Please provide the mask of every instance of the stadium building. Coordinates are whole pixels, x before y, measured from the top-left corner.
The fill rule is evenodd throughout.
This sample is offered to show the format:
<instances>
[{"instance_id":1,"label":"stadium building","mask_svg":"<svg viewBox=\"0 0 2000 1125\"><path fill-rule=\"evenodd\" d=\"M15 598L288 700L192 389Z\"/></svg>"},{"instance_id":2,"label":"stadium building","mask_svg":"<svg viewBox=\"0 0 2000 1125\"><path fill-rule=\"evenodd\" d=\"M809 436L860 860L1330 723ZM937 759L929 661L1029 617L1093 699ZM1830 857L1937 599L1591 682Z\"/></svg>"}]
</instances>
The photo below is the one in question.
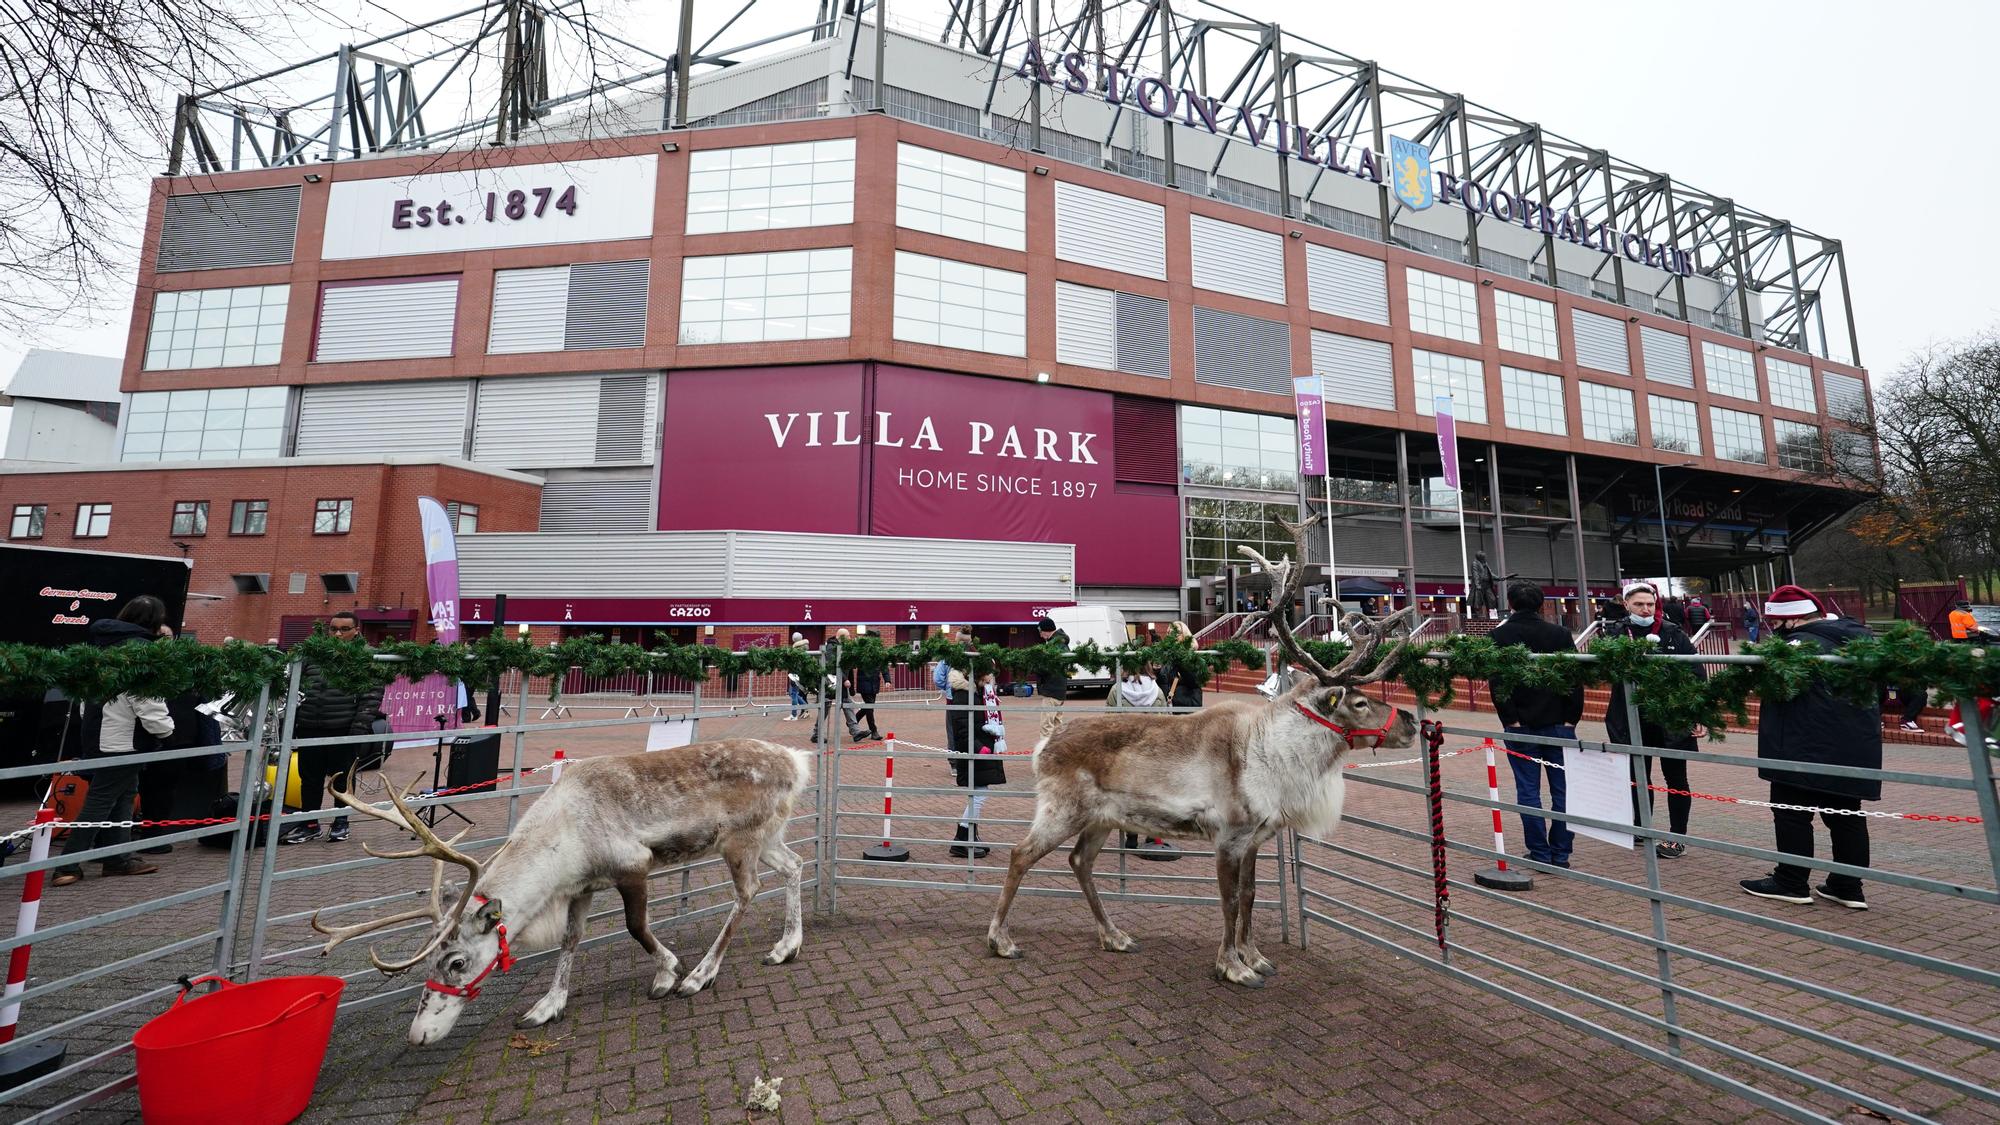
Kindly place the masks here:
<instances>
[{"instance_id":1,"label":"stadium building","mask_svg":"<svg viewBox=\"0 0 2000 1125\"><path fill-rule=\"evenodd\" d=\"M415 542L330 548L337 537L409 535L420 490L460 505L467 619L488 621L504 593L510 620L639 636L771 638L800 625L1017 627L1051 604L1112 604L1136 620L1209 619L1261 588L1235 548L1285 549L1279 521L1332 505L1336 572L1444 610L1462 593L1469 552L1569 599L1662 572L1768 589L1800 543L1855 504L1869 401L1838 242L1295 35L1183 4L1098 5L1089 19L1016 3L965 2L921 11L931 30L833 14L788 34L740 33L749 48L632 55L631 74L567 92L549 86L573 40L572 9L510 2L179 105L172 171L153 183L112 467L11 466L0 487L50 544L192 552L208 633L272 634L346 603L413 622L423 582ZM1315 376L1324 401L1304 440L1322 442L1327 476L1301 475L1295 379ZM285 557L246 561L248 504L297 532ZM1456 419L1462 488L1445 480L1433 407L1446 394ZM496 60L469 97L445 67L469 53ZM331 95L274 93L304 73Z\"/></svg>"}]
</instances>

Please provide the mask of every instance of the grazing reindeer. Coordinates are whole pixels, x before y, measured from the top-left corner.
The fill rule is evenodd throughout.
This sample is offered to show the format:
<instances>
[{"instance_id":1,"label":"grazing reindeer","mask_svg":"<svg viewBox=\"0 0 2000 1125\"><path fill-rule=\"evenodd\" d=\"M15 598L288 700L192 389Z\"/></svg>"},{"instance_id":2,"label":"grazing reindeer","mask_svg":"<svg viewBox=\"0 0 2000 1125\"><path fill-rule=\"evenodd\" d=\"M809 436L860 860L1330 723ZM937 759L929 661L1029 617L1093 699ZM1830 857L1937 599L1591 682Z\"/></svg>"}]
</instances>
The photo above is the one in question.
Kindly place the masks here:
<instances>
[{"instance_id":1,"label":"grazing reindeer","mask_svg":"<svg viewBox=\"0 0 2000 1125\"><path fill-rule=\"evenodd\" d=\"M785 930L764 961L775 966L793 959L802 944L801 863L785 843L784 831L795 801L811 782L811 754L755 739L729 739L639 755L578 760L523 816L506 843L483 864L452 846L464 835L441 841L391 787L392 812L336 792L346 806L415 833L421 844L410 851L368 853L387 858L431 857L436 862L428 907L351 926L325 927L314 914L313 928L332 937L324 952L358 935L425 918L437 927L419 951L403 960L385 961L371 949L370 960L385 974L401 973L428 959L432 971L408 1035L413 1045L427 1045L445 1037L489 973L509 970L516 954L561 947L550 990L518 1022L521 1027L540 1026L563 1015L576 947L584 934L593 892L614 888L623 900L627 929L657 964L649 995L694 995L713 981L730 940L758 887L758 864L767 864L786 880ZM679 960L650 930L647 907L649 872L711 855L720 855L734 880L735 904L706 955L675 987ZM466 868L466 884L448 913L441 902L446 862Z\"/></svg>"},{"instance_id":2,"label":"grazing reindeer","mask_svg":"<svg viewBox=\"0 0 2000 1125\"><path fill-rule=\"evenodd\" d=\"M1103 949L1123 953L1137 948L1132 938L1109 921L1092 882L1092 866L1111 831L1213 840L1225 932L1213 970L1218 979L1258 988L1277 968L1258 951L1251 934L1257 852L1282 827L1324 835L1338 823L1344 798L1341 757L1360 740L1376 746L1408 747L1417 731L1413 716L1368 697L1358 686L1384 678L1393 662L1393 651L1364 676L1354 673L1375 651L1383 635L1408 620L1409 610L1377 624L1350 613L1343 624L1353 647L1331 671L1300 649L1286 619L1304 572L1289 559L1274 565L1246 546L1240 550L1272 573L1278 590L1266 615L1284 658L1310 676L1273 701L1228 700L1191 714L1109 716L1045 724L1045 737L1036 750L1037 798L1035 817L1023 842L1015 848L986 943L995 956L1021 956L1007 932L1006 918L1024 874L1043 856L1075 837L1069 861L1095 919ZM1291 530L1300 559L1314 519Z\"/></svg>"}]
</instances>

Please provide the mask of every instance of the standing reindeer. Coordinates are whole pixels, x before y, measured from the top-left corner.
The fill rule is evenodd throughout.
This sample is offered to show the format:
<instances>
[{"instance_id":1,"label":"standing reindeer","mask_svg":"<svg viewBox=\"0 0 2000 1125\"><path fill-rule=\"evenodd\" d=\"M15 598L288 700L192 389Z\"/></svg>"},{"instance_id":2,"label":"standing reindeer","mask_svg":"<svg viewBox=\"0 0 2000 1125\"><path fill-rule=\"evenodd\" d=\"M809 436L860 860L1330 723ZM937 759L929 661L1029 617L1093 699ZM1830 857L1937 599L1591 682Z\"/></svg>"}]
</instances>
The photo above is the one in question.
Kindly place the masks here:
<instances>
[{"instance_id":1,"label":"standing reindeer","mask_svg":"<svg viewBox=\"0 0 2000 1125\"><path fill-rule=\"evenodd\" d=\"M1225 930L1213 971L1217 979L1259 988L1277 967L1259 952L1251 935L1257 853L1283 827L1324 835L1339 822L1344 798L1341 758L1359 741L1372 740L1372 746L1407 747L1415 740L1414 717L1367 696L1359 687L1385 677L1394 661L1393 649L1366 674L1360 674L1385 634L1408 622L1408 609L1377 624L1351 613L1342 624L1353 647L1330 671L1299 647L1288 623L1289 607L1303 581L1303 569L1289 559L1273 565L1249 547L1242 551L1272 574L1277 589L1266 615L1284 658L1308 676L1274 701L1229 700L1186 715L1130 715L1048 723L1034 760L1038 776L1036 814L1023 842L1015 848L986 943L993 954L1010 959L1022 955L1007 933L1006 918L1024 874L1044 856L1074 837L1069 863L1095 919L1102 948L1119 953L1136 949L1133 939L1110 922L1093 885L1092 866L1111 831L1213 840ZM1301 526L1287 525L1301 559L1313 518Z\"/></svg>"},{"instance_id":2,"label":"standing reindeer","mask_svg":"<svg viewBox=\"0 0 2000 1125\"><path fill-rule=\"evenodd\" d=\"M802 945L801 862L785 844L784 831L795 802L811 781L811 754L756 739L729 739L639 755L586 759L570 763L560 780L529 808L503 846L484 863L466 855L435 835L391 786L392 812L338 792L335 797L356 811L415 833L420 846L403 852L368 852L386 858L431 858L436 862L428 907L351 926L326 927L314 915L312 927L331 936L323 951L363 934L426 918L437 927L414 956L387 962L370 949L370 961L385 974L400 973L428 960L432 971L407 1037L419 1047L444 1038L489 974L510 969L516 954L561 947L550 990L517 1022L526 1028L545 1024L565 1012L573 958L586 926L593 892L614 888L623 899L626 927L657 964L649 995L694 995L713 981L735 929L756 894L760 861L786 880L786 928L764 961L775 966L793 959ZM733 879L736 902L704 958L675 987L679 960L651 931L648 919L648 873L660 868L719 855ZM442 906L445 863L461 865L469 876L449 912Z\"/></svg>"}]
</instances>

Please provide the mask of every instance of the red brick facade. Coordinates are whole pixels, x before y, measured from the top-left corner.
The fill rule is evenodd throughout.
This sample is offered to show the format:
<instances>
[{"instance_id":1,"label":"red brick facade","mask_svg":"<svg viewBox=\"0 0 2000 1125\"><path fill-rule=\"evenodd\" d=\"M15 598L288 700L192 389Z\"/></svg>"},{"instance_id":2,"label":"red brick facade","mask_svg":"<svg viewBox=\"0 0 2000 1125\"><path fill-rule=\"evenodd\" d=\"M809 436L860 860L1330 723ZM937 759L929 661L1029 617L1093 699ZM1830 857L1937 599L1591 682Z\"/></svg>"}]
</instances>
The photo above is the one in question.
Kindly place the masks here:
<instances>
[{"instance_id":1,"label":"red brick facade","mask_svg":"<svg viewBox=\"0 0 2000 1125\"><path fill-rule=\"evenodd\" d=\"M285 617L321 617L337 609L366 610L378 634L428 636L424 566L416 497L477 505L480 531L534 531L539 517L540 484L532 478L448 462L398 464L377 462L251 462L58 471L0 473L0 513L10 516L19 505L47 505L45 532L39 540L13 539L9 542L173 557L182 553L175 541L188 544L187 555L194 560L191 592L220 597L190 599L184 624L203 640L240 639L260 641L279 636ZM315 505L319 500L353 500L350 530L340 534L314 534ZM268 501L266 532L260 536L230 533L232 505L239 500ZM206 534L173 534L174 505L187 500L208 502ZM107 536L76 536L77 508L92 502L114 506ZM319 575L352 571L360 575L356 593L328 594ZM269 593L238 594L232 574L269 574ZM304 574L304 593L290 594L293 574ZM401 622L415 623L407 635Z\"/></svg>"}]
</instances>

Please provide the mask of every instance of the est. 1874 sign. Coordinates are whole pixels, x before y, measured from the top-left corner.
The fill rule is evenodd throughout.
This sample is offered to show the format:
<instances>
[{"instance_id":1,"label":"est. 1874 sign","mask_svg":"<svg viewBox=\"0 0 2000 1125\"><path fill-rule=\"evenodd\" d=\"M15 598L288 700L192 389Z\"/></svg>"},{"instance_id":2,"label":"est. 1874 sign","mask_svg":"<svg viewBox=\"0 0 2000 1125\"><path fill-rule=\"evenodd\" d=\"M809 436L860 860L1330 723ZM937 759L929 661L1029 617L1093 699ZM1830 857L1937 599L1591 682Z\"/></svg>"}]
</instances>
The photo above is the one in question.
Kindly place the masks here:
<instances>
[{"instance_id":1,"label":"est. 1874 sign","mask_svg":"<svg viewBox=\"0 0 2000 1125\"><path fill-rule=\"evenodd\" d=\"M322 258L334 260L650 237L658 157L642 155L334 182L330 190Z\"/></svg>"}]
</instances>

